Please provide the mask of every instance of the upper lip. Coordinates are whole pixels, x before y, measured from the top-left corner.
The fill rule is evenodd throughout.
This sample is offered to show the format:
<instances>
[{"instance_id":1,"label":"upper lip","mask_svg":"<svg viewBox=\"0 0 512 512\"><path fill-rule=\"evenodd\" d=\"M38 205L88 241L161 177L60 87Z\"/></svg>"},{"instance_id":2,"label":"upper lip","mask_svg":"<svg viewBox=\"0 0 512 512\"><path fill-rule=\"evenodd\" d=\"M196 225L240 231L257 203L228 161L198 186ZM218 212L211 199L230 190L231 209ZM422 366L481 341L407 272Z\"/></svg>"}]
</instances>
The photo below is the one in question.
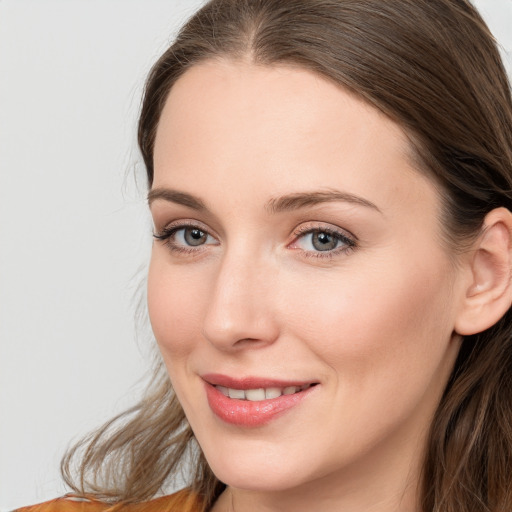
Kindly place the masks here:
<instances>
[{"instance_id":1,"label":"upper lip","mask_svg":"<svg viewBox=\"0 0 512 512\"><path fill-rule=\"evenodd\" d=\"M263 377L249 376L238 378L220 374L206 374L201 375L202 379L213 386L222 386L227 388L243 390L275 387L279 388L283 388L291 386L303 386L309 384L316 384L316 381L308 380L285 380Z\"/></svg>"}]
</instances>

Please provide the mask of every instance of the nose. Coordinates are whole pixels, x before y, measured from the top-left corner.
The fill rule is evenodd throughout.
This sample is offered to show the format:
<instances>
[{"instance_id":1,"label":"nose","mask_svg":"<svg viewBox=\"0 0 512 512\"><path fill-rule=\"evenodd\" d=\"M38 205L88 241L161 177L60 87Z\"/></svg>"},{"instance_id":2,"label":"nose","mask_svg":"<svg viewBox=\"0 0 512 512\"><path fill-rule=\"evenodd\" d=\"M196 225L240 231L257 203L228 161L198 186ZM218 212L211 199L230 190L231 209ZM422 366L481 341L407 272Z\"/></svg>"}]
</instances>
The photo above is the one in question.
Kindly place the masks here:
<instances>
[{"instance_id":1,"label":"nose","mask_svg":"<svg viewBox=\"0 0 512 512\"><path fill-rule=\"evenodd\" d=\"M273 300L275 296L273 292L275 272L270 266L241 255L231 254L224 257L210 289L210 293L203 324L203 334L206 339L220 350L236 350L245 347L255 348L271 344L277 339L279 332Z\"/></svg>"}]
</instances>

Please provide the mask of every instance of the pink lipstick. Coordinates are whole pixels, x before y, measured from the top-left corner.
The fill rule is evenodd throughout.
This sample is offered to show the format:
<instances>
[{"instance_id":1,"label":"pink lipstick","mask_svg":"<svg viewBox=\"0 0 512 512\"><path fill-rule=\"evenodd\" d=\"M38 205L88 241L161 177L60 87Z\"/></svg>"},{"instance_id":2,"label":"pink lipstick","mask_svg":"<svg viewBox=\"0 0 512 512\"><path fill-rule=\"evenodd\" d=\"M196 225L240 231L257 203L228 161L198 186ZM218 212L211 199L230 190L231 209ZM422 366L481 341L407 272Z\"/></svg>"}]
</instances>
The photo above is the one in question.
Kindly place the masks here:
<instances>
[{"instance_id":1,"label":"pink lipstick","mask_svg":"<svg viewBox=\"0 0 512 512\"><path fill-rule=\"evenodd\" d=\"M253 377L248 377L241 379L235 379L224 375L214 374L202 375L204 382L208 402L213 413L219 418L227 423L240 426L251 427L261 426L302 402L316 387L317 382L293 381L285 381Z\"/></svg>"}]
</instances>

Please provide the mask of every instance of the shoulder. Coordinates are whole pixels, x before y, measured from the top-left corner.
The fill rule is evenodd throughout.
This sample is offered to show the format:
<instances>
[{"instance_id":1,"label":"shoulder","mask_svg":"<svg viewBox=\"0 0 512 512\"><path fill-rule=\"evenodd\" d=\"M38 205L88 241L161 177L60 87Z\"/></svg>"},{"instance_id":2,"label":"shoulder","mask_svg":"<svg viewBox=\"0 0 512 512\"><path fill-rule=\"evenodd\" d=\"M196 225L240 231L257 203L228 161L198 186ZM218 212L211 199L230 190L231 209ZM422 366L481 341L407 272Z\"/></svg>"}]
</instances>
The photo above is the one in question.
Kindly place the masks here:
<instances>
[{"instance_id":1,"label":"shoulder","mask_svg":"<svg viewBox=\"0 0 512 512\"><path fill-rule=\"evenodd\" d=\"M73 495L68 495L45 502L40 504L17 509L12 512L200 512L202 509L201 504L201 500L198 496L186 488L171 495L160 497L146 502L131 504L120 504L114 505L106 503L93 499L85 499L77 497Z\"/></svg>"}]
</instances>

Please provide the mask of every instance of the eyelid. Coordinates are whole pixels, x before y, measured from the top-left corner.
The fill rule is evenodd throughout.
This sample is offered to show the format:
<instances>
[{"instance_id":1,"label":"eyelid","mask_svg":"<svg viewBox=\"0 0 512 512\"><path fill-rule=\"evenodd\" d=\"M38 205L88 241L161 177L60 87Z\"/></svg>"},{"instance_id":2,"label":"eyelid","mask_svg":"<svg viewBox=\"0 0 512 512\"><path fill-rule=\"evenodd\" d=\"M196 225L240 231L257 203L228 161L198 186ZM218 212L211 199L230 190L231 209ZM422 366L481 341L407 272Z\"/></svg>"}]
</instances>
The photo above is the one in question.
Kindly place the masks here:
<instances>
[{"instance_id":1,"label":"eyelid","mask_svg":"<svg viewBox=\"0 0 512 512\"><path fill-rule=\"evenodd\" d=\"M212 234L212 230L199 221L188 219L184 219L169 223L159 231L152 234L154 238L164 243L170 251L177 253L185 253L189 254L202 252L205 246L219 245L218 237L214 234ZM188 246L177 243L173 238L176 233L186 228L196 228L203 232L208 236L213 238L217 243L215 244L207 243L196 246Z\"/></svg>"},{"instance_id":2,"label":"eyelid","mask_svg":"<svg viewBox=\"0 0 512 512\"><path fill-rule=\"evenodd\" d=\"M162 238L169 235L169 233L174 232L180 229L191 228L197 228L218 240L218 236L213 231L213 230L200 221L189 219L184 219L182 220L172 221L159 230L155 230L153 234L154 238Z\"/></svg>"},{"instance_id":3,"label":"eyelid","mask_svg":"<svg viewBox=\"0 0 512 512\"><path fill-rule=\"evenodd\" d=\"M305 234L317 231L323 231L337 235L339 235L343 237L353 241L354 243L358 241L357 236L352 233L348 230L344 228L339 227L329 223L325 223L320 221L314 221L307 223L303 223L293 230L293 235L297 237Z\"/></svg>"},{"instance_id":4,"label":"eyelid","mask_svg":"<svg viewBox=\"0 0 512 512\"><path fill-rule=\"evenodd\" d=\"M293 231L294 238L291 243L286 246L289 248L301 251L306 257L325 258L331 258L357 248L358 244L358 238L348 230L333 225L320 222L314 222L312 223L300 226ZM325 232L335 237L345 245L331 250L321 251L306 250L298 247L292 247L299 239L316 232Z\"/></svg>"}]
</instances>

